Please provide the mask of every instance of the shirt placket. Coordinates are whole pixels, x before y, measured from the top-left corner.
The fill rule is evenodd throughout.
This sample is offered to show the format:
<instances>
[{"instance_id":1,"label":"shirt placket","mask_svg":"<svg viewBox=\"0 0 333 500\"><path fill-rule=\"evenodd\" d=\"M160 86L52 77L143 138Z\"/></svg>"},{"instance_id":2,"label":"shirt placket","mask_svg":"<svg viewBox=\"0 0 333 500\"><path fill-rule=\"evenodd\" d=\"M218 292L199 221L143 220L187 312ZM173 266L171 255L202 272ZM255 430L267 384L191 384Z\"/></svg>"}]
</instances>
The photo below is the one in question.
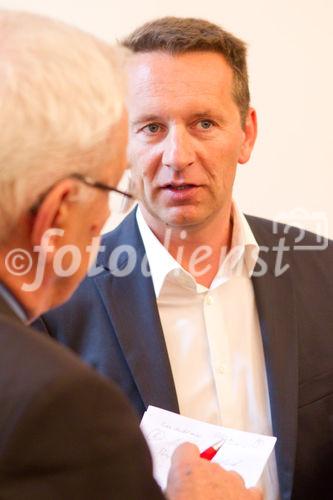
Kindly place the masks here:
<instances>
[{"instance_id":1,"label":"shirt placket","mask_svg":"<svg viewBox=\"0 0 333 500\"><path fill-rule=\"evenodd\" d=\"M228 382L229 374L229 345L228 338L226 334L225 321L223 309L223 305L219 299L219 295L217 289L206 292L203 302L203 313L209 350L210 358L220 415L220 424L223 424L223 414L228 411L228 402L229 398L228 393L230 389Z\"/></svg>"}]
</instances>

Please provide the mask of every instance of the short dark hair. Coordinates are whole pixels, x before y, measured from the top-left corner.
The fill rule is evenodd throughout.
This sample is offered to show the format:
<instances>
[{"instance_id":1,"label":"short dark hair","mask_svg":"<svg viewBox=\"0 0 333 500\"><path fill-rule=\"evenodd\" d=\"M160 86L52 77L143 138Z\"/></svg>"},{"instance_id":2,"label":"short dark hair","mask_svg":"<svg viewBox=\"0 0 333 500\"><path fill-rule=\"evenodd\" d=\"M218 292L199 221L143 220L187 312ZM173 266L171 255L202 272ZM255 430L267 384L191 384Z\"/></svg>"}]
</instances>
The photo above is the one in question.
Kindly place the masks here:
<instances>
[{"instance_id":1,"label":"short dark hair","mask_svg":"<svg viewBox=\"0 0 333 500\"><path fill-rule=\"evenodd\" d=\"M163 51L173 55L191 52L208 51L222 54L233 71L233 97L239 109L243 126L249 108L250 98L246 57L246 44L240 39L216 25L205 20L192 18L164 17L144 24L123 40L122 44L135 52Z\"/></svg>"}]
</instances>

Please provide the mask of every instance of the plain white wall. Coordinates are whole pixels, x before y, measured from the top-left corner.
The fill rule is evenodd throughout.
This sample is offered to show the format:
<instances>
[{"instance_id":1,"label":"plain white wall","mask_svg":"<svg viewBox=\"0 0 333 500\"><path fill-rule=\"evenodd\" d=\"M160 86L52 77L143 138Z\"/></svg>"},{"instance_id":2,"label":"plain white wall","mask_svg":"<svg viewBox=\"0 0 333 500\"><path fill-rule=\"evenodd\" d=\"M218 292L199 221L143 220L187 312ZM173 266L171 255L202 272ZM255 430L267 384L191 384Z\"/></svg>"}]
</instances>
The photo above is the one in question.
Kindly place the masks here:
<instances>
[{"instance_id":1,"label":"plain white wall","mask_svg":"<svg viewBox=\"0 0 333 500\"><path fill-rule=\"evenodd\" d=\"M78 26L111 41L122 37L144 21L166 15L202 17L222 25L248 42L252 103L257 110L259 119L259 136L253 157L248 164L240 166L235 191L241 208L246 212L266 217L289 221L333 238L332 168L333 126L333 101L332 97L333 81L332 57L333 41L333 2L329 0L208 0L197 2L193 0L172 0L162 3L151 0L132 1L128 0L25 0L0 0L1 8L26 10L47 14Z\"/></svg>"}]
</instances>

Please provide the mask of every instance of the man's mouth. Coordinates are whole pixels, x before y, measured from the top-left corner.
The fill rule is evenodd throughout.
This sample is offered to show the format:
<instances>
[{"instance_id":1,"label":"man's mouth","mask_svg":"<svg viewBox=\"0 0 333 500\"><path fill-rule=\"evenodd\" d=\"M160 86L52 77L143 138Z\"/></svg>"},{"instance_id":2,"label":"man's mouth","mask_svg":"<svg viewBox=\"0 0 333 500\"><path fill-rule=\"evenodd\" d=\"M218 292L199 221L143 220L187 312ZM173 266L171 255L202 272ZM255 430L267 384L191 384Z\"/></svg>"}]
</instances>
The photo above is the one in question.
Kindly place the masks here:
<instances>
[{"instance_id":1,"label":"man's mouth","mask_svg":"<svg viewBox=\"0 0 333 500\"><path fill-rule=\"evenodd\" d=\"M197 187L196 185L192 184L182 184L178 185L174 184L168 184L162 187L165 189L166 189L177 191L181 191Z\"/></svg>"},{"instance_id":2,"label":"man's mouth","mask_svg":"<svg viewBox=\"0 0 333 500\"><path fill-rule=\"evenodd\" d=\"M176 203L185 204L183 203L193 202L194 197L195 197L197 192L200 187L199 185L190 183L170 183L162 186L162 191L165 193L169 200L171 200Z\"/></svg>"}]
</instances>

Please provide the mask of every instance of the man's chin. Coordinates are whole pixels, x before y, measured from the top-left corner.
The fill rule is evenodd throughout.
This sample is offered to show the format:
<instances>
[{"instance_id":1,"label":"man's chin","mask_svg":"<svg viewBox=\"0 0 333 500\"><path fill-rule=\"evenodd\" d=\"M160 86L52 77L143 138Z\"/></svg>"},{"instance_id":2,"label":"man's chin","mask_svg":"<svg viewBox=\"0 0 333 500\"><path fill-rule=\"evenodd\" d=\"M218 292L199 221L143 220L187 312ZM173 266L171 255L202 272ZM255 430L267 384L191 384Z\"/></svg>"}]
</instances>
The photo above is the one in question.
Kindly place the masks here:
<instances>
[{"instance_id":1,"label":"man's chin","mask_svg":"<svg viewBox=\"0 0 333 500\"><path fill-rule=\"evenodd\" d=\"M187 228L193 226L200 225L202 222L202 215L193 207L174 207L163 210L165 211L159 213L159 219L164 222L167 226L176 228L180 229Z\"/></svg>"},{"instance_id":2,"label":"man's chin","mask_svg":"<svg viewBox=\"0 0 333 500\"><path fill-rule=\"evenodd\" d=\"M53 296L52 304L49 307L53 309L62 305L70 299L75 292L86 275L82 270L81 270L73 274L73 276L69 277L60 278L57 283L55 292Z\"/></svg>"},{"instance_id":3,"label":"man's chin","mask_svg":"<svg viewBox=\"0 0 333 500\"><path fill-rule=\"evenodd\" d=\"M140 208L146 222L152 230L164 227L168 228L169 227L177 229L184 229L201 225L205 220L204 214L198 210L198 207L192 206L183 206L163 207L159 206L157 207L141 203Z\"/></svg>"}]
</instances>

